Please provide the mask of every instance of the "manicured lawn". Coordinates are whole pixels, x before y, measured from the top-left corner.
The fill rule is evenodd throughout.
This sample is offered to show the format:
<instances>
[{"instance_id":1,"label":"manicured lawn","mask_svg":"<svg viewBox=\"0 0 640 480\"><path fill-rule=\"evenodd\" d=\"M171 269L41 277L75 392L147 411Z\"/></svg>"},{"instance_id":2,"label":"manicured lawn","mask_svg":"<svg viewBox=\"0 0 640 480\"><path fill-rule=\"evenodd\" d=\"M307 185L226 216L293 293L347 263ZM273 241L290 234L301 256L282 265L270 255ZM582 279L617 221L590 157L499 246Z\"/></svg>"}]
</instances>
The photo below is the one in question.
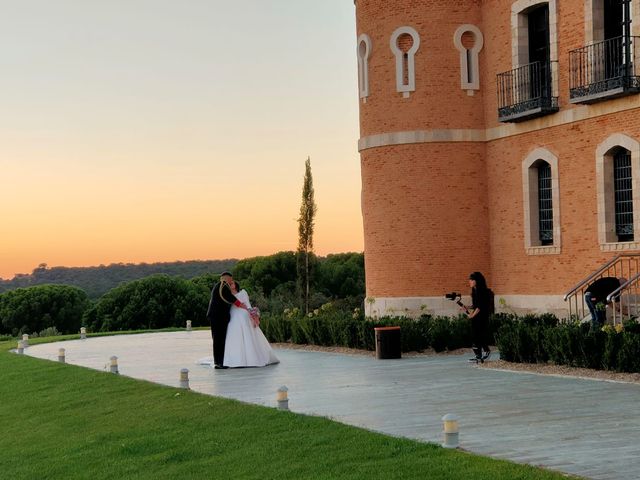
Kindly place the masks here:
<instances>
[{"instance_id":1,"label":"manicured lawn","mask_svg":"<svg viewBox=\"0 0 640 480\"><path fill-rule=\"evenodd\" d=\"M529 467L444 449L434 445L391 437L336 423L327 419L296 414L158 385L111 374L8 353L14 341L0 343L0 416L3 428L0 438L0 478L23 479L249 479L453 479L470 480L559 479L567 476Z\"/></svg>"}]
</instances>

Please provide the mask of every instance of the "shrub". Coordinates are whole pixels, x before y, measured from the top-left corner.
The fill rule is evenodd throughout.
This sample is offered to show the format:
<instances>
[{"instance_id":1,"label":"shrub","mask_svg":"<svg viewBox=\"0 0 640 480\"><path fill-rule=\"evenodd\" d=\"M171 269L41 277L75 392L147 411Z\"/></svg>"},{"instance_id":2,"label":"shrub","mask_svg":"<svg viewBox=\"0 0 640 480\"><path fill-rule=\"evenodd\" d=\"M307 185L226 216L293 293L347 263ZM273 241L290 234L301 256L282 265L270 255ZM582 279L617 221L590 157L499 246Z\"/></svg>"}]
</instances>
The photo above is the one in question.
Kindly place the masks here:
<instances>
[{"instance_id":1,"label":"shrub","mask_svg":"<svg viewBox=\"0 0 640 480\"><path fill-rule=\"evenodd\" d=\"M618 360L617 369L624 372L640 372L640 358L639 354L640 350L640 335L634 332L628 332L626 331L621 333L621 340L619 348L617 360Z\"/></svg>"},{"instance_id":2,"label":"shrub","mask_svg":"<svg viewBox=\"0 0 640 480\"><path fill-rule=\"evenodd\" d=\"M0 295L0 332L16 336L26 333L33 334L51 327L55 327L63 333L75 333L80 329L82 315L91 305L85 292L77 287L61 285L40 285L8 291Z\"/></svg>"},{"instance_id":3,"label":"shrub","mask_svg":"<svg viewBox=\"0 0 640 480\"><path fill-rule=\"evenodd\" d=\"M592 331L589 324L581 324L576 321L559 325L554 317L546 316L529 316L504 322L499 331L497 344L503 360L515 362L544 363L550 361L556 364L595 369L603 369L630 372L640 372L640 328L637 323L626 323L623 332L608 326L596 331Z\"/></svg>"},{"instance_id":4,"label":"shrub","mask_svg":"<svg viewBox=\"0 0 640 480\"><path fill-rule=\"evenodd\" d=\"M206 282L194 282L177 277L170 277L166 275L154 275L143 279L126 283L108 292L91 308L84 314L83 323L93 331L110 331L144 329L154 329L184 326L186 319L191 319L193 327L207 325L206 313L210 294Z\"/></svg>"},{"instance_id":5,"label":"shrub","mask_svg":"<svg viewBox=\"0 0 640 480\"><path fill-rule=\"evenodd\" d=\"M440 351L470 346L470 321L463 317L452 319L445 317L433 317L424 315L417 319L402 317L384 317L376 319L365 319L358 307L352 312L348 312L325 305L304 317L298 309L288 309L278 315L264 313L261 322L261 328L270 341L327 346L340 346L360 349L375 350L375 327L399 326L401 330L401 351L422 351L430 347Z\"/></svg>"},{"instance_id":6,"label":"shrub","mask_svg":"<svg viewBox=\"0 0 640 480\"><path fill-rule=\"evenodd\" d=\"M520 319L516 317L502 317L499 322L499 328L497 336L496 343L504 360L515 362L525 362L530 363L547 362L549 358L549 354L547 349L545 349L545 338L546 330L558 324L558 320L554 315L529 315L525 316Z\"/></svg>"},{"instance_id":7,"label":"shrub","mask_svg":"<svg viewBox=\"0 0 640 480\"><path fill-rule=\"evenodd\" d=\"M50 327L38 332L34 332L30 334L30 338L47 337L58 336L62 334L57 330L57 328L56 327Z\"/></svg>"}]
</instances>

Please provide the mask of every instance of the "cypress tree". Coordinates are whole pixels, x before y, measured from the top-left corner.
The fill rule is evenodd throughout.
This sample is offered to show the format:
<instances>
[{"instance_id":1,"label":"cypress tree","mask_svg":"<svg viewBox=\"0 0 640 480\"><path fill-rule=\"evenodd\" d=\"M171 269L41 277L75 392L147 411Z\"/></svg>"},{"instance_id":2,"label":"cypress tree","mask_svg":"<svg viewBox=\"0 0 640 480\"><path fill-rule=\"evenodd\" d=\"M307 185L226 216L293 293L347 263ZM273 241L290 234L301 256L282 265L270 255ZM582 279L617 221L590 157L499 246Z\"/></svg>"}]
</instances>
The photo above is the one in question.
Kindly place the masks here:
<instances>
[{"instance_id":1,"label":"cypress tree","mask_svg":"<svg viewBox=\"0 0 640 480\"><path fill-rule=\"evenodd\" d=\"M301 304L306 314L309 314L309 308L311 277L311 267L310 258L313 254L313 243L314 221L317 208L314 199L314 192L310 161L309 156L305 163L305 172L303 184L302 199L298 221L298 229L299 237L298 241L297 258L298 288L300 295Z\"/></svg>"}]
</instances>

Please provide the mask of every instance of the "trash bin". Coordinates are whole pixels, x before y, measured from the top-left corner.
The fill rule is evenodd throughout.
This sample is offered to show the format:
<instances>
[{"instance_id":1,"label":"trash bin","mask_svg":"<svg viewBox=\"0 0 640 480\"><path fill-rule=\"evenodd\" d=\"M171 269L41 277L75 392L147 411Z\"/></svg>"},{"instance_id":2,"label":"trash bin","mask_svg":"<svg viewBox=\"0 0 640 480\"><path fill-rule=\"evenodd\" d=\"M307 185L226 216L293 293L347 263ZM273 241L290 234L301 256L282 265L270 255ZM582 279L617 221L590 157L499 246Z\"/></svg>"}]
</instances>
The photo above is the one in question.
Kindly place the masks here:
<instances>
[{"instance_id":1,"label":"trash bin","mask_svg":"<svg viewBox=\"0 0 640 480\"><path fill-rule=\"evenodd\" d=\"M393 326L389 327L374 327L376 344L376 359L396 359L401 358L401 328L398 326Z\"/></svg>"}]
</instances>

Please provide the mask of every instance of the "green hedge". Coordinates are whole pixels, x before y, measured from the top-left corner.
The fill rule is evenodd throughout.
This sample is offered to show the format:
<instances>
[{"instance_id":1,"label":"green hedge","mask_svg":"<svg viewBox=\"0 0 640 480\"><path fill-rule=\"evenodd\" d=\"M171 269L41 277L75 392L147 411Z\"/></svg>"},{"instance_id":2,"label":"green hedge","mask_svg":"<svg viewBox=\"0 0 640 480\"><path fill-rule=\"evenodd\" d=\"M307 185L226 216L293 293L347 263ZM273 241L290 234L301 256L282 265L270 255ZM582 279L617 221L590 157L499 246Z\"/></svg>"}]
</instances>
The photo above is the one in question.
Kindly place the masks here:
<instances>
[{"instance_id":1,"label":"green hedge","mask_svg":"<svg viewBox=\"0 0 640 480\"><path fill-rule=\"evenodd\" d=\"M496 342L503 360L519 363L551 363L559 365L624 372L640 372L640 325L634 322L625 324L623 328L615 329L609 326L593 332L588 323L559 323L557 318L550 315L541 316L527 316L522 318L510 317L503 321L497 335Z\"/></svg>"},{"instance_id":2,"label":"green hedge","mask_svg":"<svg viewBox=\"0 0 640 480\"><path fill-rule=\"evenodd\" d=\"M385 317L373 320L367 319L358 311L351 313L323 307L310 316L300 316L297 310L291 311L286 310L283 314L262 314L261 327L266 336L271 342L319 345L320 346L337 346L360 349L375 350L375 327L390 326L401 326L401 351L421 351L431 348L438 352L471 346L471 325L469 319L463 316L457 318L422 316L416 320L403 317ZM493 336L506 317L495 315L489 325Z\"/></svg>"}]
</instances>

